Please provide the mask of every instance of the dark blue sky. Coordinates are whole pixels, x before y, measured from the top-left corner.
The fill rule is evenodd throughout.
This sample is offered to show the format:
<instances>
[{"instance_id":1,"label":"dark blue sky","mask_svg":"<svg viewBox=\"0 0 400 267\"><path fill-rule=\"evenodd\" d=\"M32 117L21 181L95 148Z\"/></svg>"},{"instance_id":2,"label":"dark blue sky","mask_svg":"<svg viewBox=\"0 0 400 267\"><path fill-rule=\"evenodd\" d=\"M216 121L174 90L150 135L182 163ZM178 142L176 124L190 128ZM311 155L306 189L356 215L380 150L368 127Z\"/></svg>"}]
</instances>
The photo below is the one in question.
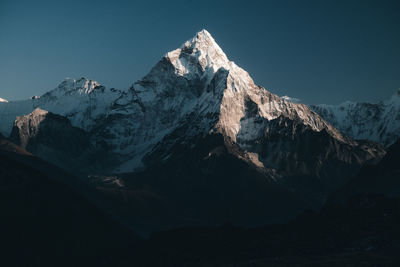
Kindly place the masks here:
<instances>
[{"instance_id":1,"label":"dark blue sky","mask_svg":"<svg viewBox=\"0 0 400 267\"><path fill-rule=\"evenodd\" d=\"M153 65L167 52L178 47L203 27L211 33L230 59L248 71L257 83L280 95L287 95L299 98L306 103L338 103L346 100L373 101L388 98L400 85L400 1L250 1L142 1L39 1L0 0L0 97L11 100L22 99L35 95L40 95L58 85L65 77L78 78L82 76L96 80L109 87L125 88L148 72Z\"/></svg>"}]
</instances>

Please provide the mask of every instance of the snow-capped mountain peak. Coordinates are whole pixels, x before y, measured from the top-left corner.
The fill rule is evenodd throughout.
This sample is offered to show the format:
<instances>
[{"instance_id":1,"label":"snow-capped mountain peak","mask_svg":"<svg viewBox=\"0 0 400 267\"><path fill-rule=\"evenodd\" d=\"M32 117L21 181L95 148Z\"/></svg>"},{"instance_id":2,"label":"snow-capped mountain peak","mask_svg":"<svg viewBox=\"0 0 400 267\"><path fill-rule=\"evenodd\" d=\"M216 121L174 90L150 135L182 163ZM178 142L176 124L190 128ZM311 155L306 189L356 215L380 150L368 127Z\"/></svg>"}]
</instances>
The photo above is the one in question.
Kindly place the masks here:
<instances>
[{"instance_id":1,"label":"snow-capped mountain peak","mask_svg":"<svg viewBox=\"0 0 400 267\"><path fill-rule=\"evenodd\" d=\"M8 102L6 99L0 98L0 102Z\"/></svg>"},{"instance_id":2,"label":"snow-capped mountain peak","mask_svg":"<svg viewBox=\"0 0 400 267\"><path fill-rule=\"evenodd\" d=\"M62 82L58 85L58 87L53 91L62 92L68 94L76 92L76 93L81 94L89 94L95 91L96 90L104 90L105 89L101 84L96 81L87 79L83 77L79 79L75 79L67 78Z\"/></svg>"},{"instance_id":3,"label":"snow-capped mountain peak","mask_svg":"<svg viewBox=\"0 0 400 267\"><path fill-rule=\"evenodd\" d=\"M201 67L202 71L211 70L213 74L221 67L228 69L230 63L226 55L216 42L209 32L206 30L202 30L196 34L193 38L185 42L181 47L166 54L167 57L177 70L177 74L184 75L194 70L199 67Z\"/></svg>"}]
</instances>

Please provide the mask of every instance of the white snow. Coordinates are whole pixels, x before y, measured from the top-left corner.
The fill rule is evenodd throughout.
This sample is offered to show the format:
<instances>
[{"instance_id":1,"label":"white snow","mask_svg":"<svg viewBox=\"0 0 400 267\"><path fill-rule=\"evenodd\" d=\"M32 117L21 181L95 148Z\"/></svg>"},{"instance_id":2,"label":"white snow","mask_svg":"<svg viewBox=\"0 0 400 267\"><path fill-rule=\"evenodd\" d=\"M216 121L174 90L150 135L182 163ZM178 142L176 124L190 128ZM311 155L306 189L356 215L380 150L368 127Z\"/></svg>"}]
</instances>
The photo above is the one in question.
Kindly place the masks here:
<instances>
[{"instance_id":1,"label":"white snow","mask_svg":"<svg viewBox=\"0 0 400 267\"><path fill-rule=\"evenodd\" d=\"M292 102L295 103L299 103L301 100L298 98L290 97L285 95L285 96L280 97L286 101Z\"/></svg>"},{"instance_id":2,"label":"white snow","mask_svg":"<svg viewBox=\"0 0 400 267\"><path fill-rule=\"evenodd\" d=\"M398 90L390 99L382 102L372 103L366 103L352 102L348 101L338 105L328 105L322 104L311 107L324 118L344 133L349 136L356 139L367 139L378 142L386 146L388 146L397 140L400 136L400 90Z\"/></svg>"},{"instance_id":3,"label":"white snow","mask_svg":"<svg viewBox=\"0 0 400 267\"><path fill-rule=\"evenodd\" d=\"M0 98L0 102L8 102L6 99Z\"/></svg>"},{"instance_id":4,"label":"white snow","mask_svg":"<svg viewBox=\"0 0 400 267\"><path fill-rule=\"evenodd\" d=\"M166 58L167 56L176 69L176 73L181 76L185 74L196 75L201 74L196 67L189 58L192 59L192 57L181 57L183 53L191 52L190 53L194 58L195 56L195 61L199 63L202 68L201 72L202 71L207 75L209 69L213 74L221 67L228 69L230 62L225 54L208 31L203 29L203 30L197 33L195 37L190 40L186 42L179 48L166 54Z\"/></svg>"}]
</instances>

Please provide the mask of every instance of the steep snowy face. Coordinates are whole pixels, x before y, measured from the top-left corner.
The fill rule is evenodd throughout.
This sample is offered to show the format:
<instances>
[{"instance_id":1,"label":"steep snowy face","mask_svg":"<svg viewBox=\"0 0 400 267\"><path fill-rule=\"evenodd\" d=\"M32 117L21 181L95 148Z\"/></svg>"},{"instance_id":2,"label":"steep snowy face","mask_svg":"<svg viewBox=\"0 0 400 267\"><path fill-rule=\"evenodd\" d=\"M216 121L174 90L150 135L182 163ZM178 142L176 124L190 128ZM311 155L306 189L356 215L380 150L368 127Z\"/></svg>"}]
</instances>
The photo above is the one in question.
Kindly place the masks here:
<instances>
[{"instance_id":1,"label":"steep snowy face","mask_svg":"<svg viewBox=\"0 0 400 267\"><path fill-rule=\"evenodd\" d=\"M33 99L35 105L51 112L65 116L70 119L73 125L84 129L90 132L95 126L97 120L102 118L110 110L108 110L112 103L121 95L121 91L109 89L99 84L98 82L84 78L81 78L76 80L67 78L58 87L42 96L38 99Z\"/></svg>"},{"instance_id":2,"label":"steep snowy face","mask_svg":"<svg viewBox=\"0 0 400 267\"><path fill-rule=\"evenodd\" d=\"M8 102L6 99L0 98L0 102Z\"/></svg>"},{"instance_id":3,"label":"steep snowy face","mask_svg":"<svg viewBox=\"0 0 400 267\"><path fill-rule=\"evenodd\" d=\"M65 79L56 89L51 92L52 95L56 94L56 92L61 94L62 95L77 93L80 94L90 94L94 92L96 90L100 90L104 93L105 87L101 85L97 82L92 80L89 80L83 77L77 80L69 78Z\"/></svg>"},{"instance_id":4,"label":"steep snowy face","mask_svg":"<svg viewBox=\"0 0 400 267\"><path fill-rule=\"evenodd\" d=\"M200 97L206 87L211 81L218 70L222 68L228 70L232 64L210 34L206 30L202 30L193 38L185 43L179 48L166 54L152 69L149 73L139 81L134 84L135 92L142 102L147 102L152 100L160 94L169 96L167 97L182 95L185 97L192 97L190 96Z\"/></svg>"},{"instance_id":5,"label":"steep snowy face","mask_svg":"<svg viewBox=\"0 0 400 267\"><path fill-rule=\"evenodd\" d=\"M177 74L183 76L186 74L195 75L199 75L208 74L208 72L214 73L221 67L228 69L231 62L230 62L225 54L208 31L202 30L196 34L196 36L182 45L181 48L175 50L167 53L166 57L170 60L175 69Z\"/></svg>"},{"instance_id":6,"label":"steep snowy face","mask_svg":"<svg viewBox=\"0 0 400 267\"><path fill-rule=\"evenodd\" d=\"M324 118L344 133L349 136L356 139L369 139L380 143L385 146L389 146L397 140L400 136L400 89L388 100L376 103L345 102L339 105L318 105L310 107Z\"/></svg>"}]
</instances>

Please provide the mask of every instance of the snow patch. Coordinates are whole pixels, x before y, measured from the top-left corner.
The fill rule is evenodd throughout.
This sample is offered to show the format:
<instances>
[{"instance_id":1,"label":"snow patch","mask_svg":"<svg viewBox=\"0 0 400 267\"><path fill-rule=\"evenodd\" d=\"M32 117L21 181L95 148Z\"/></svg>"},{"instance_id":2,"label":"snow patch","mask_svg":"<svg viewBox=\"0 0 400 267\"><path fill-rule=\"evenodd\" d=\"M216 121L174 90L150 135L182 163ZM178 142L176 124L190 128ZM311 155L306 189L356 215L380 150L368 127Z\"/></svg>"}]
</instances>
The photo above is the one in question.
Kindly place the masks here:
<instances>
[{"instance_id":1,"label":"snow patch","mask_svg":"<svg viewBox=\"0 0 400 267\"><path fill-rule=\"evenodd\" d=\"M299 103L302 101L298 98L290 97L285 95L285 96L280 97L283 99L283 100L295 103Z\"/></svg>"}]
</instances>

